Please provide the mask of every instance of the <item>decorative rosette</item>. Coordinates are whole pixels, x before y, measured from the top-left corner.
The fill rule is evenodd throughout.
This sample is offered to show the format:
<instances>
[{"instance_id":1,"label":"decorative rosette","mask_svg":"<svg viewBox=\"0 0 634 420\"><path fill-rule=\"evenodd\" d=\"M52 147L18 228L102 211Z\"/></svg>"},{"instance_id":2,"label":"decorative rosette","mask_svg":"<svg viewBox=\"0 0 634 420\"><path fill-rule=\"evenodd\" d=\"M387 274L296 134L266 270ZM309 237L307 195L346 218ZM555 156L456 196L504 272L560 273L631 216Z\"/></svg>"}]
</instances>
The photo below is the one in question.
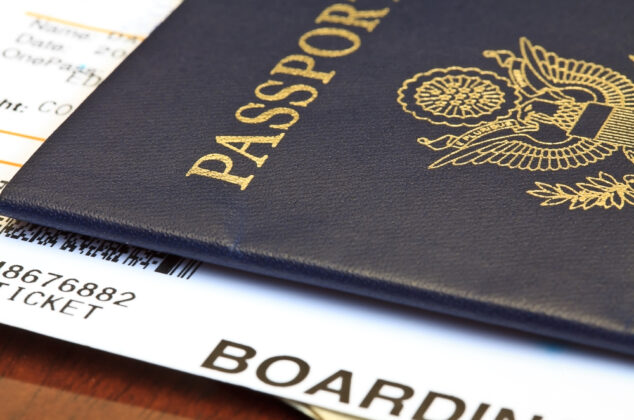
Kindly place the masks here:
<instances>
[{"instance_id":1,"label":"decorative rosette","mask_svg":"<svg viewBox=\"0 0 634 420\"><path fill-rule=\"evenodd\" d=\"M426 120L435 124L440 124L457 127L461 126L472 127L484 123L507 117L518 107L521 98L515 88L508 79L501 77L494 73L474 68L450 67L443 69L436 69L417 74L406 80L398 91L398 101L406 112L421 120Z\"/></svg>"}]
</instances>

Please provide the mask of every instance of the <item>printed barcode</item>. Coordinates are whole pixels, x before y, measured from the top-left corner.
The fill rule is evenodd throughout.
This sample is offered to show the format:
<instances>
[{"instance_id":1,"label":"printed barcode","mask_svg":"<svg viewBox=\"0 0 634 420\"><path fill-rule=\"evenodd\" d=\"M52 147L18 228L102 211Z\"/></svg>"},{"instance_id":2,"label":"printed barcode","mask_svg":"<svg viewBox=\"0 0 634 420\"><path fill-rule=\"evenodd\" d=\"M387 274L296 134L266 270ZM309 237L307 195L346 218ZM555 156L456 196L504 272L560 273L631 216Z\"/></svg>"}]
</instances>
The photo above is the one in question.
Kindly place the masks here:
<instances>
[{"instance_id":1,"label":"printed barcode","mask_svg":"<svg viewBox=\"0 0 634 420\"><path fill-rule=\"evenodd\" d=\"M3 237L36 244L42 246L101 260L152 271L181 278L189 279L198 269L202 263L197 261L168 254L140 248L119 243L32 224L0 215L0 237Z\"/></svg>"}]
</instances>

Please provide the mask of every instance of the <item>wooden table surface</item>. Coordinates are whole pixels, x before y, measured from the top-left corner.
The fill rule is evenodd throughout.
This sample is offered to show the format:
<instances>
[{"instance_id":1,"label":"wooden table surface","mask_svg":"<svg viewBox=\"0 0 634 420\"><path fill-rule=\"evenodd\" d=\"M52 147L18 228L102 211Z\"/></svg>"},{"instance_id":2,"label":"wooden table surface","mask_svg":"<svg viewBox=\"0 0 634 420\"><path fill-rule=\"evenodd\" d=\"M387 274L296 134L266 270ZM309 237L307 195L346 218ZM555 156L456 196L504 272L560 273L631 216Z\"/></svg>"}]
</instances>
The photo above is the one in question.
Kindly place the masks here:
<instances>
[{"instance_id":1,"label":"wooden table surface","mask_svg":"<svg viewBox=\"0 0 634 420\"><path fill-rule=\"evenodd\" d=\"M274 398L242 388L229 385L53 339L22 330L0 325L0 419L14 420L41 419L138 419L165 420L178 419L285 420L306 420L304 416Z\"/></svg>"}]
</instances>

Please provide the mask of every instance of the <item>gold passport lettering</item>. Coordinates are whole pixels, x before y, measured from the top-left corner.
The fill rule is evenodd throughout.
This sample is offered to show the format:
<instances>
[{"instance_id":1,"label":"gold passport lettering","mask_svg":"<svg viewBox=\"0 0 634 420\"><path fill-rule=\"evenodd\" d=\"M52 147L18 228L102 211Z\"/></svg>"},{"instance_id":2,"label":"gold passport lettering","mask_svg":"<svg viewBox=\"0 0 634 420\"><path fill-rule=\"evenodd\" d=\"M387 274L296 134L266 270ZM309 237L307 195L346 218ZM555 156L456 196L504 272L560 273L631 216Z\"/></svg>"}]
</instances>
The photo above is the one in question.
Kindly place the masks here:
<instances>
[{"instance_id":1,"label":"gold passport lettering","mask_svg":"<svg viewBox=\"0 0 634 420\"><path fill-rule=\"evenodd\" d=\"M284 123L269 124L269 127L275 129L286 130L296 123L299 119L299 114L295 109L286 107L277 107L270 109L268 109L252 117L245 116L244 114L245 110L266 108L266 105L259 103L250 103L239 108L236 112L235 116L238 121L249 124L256 124L266 122L278 115L288 115L291 119Z\"/></svg>"},{"instance_id":2,"label":"gold passport lettering","mask_svg":"<svg viewBox=\"0 0 634 420\"><path fill-rule=\"evenodd\" d=\"M326 86L336 74L335 70L316 70L317 64L314 57L335 58L347 56L355 52L361 47L362 37L351 29L362 29L371 33L389 12L390 8L359 10L351 5L343 3L335 3L323 10L315 20L316 24L338 24L349 28L326 26L307 31L299 38L298 45L304 54L292 54L281 59L270 71L270 75L283 74L319 82ZM246 124L267 124L270 129L286 131L300 120L300 112L293 107L305 108L318 97L318 89L312 85L301 83L286 85L282 81L270 79L255 88L254 93L259 100L266 102L288 101L288 106L269 107L263 102L251 102L238 108L235 113L235 118L240 122ZM187 172L185 176L196 175L218 180L239 186L241 190L245 190L255 175L240 176L232 173L234 159L227 154L211 153L200 157ZM258 154L248 150L253 144L268 145L274 149L283 138L285 133L272 136L216 136L216 143L253 162L259 169L268 158L268 154ZM326 48L319 43L320 38L337 39L339 48Z\"/></svg>"},{"instance_id":3,"label":"gold passport lettering","mask_svg":"<svg viewBox=\"0 0 634 420\"><path fill-rule=\"evenodd\" d=\"M303 51L309 54L321 57L328 57L333 58L346 56L358 50L361 44L361 40L359 36L349 30L336 28L326 27L328 28L321 28L309 31L300 37L299 44ZM334 50L330 49L324 49L312 46L313 45L308 41L316 37L339 37L350 42L351 45L347 48Z\"/></svg>"},{"instance_id":4,"label":"gold passport lettering","mask_svg":"<svg viewBox=\"0 0 634 420\"><path fill-rule=\"evenodd\" d=\"M312 57L309 56L296 54L297 55L290 55L280 60L270 73L271 75L276 74L285 74L313 79L321 80L323 84L328 84L335 74L335 71L326 72L314 71L315 61ZM298 68L294 65L289 66L288 63L300 63L305 66L302 68Z\"/></svg>"},{"instance_id":5,"label":"gold passport lettering","mask_svg":"<svg viewBox=\"0 0 634 420\"><path fill-rule=\"evenodd\" d=\"M245 177L237 176L230 174L233 164L232 160L225 155L212 153L204 156L197 160L185 176L196 175L203 176L235 184L240 186L241 190L244 190L248 185L254 176L252 175ZM202 168L201 165L210 161L221 162L224 166L223 172Z\"/></svg>"},{"instance_id":6,"label":"gold passport lettering","mask_svg":"<svg viewBox=\"0 0 634 420\"><path fill-rule=\"evenodd\" d=\"M262 91L269 86L282 86L284 83L274 80L269 80L255 88L255 94L259 99L267 101L277 101L286 99L295 92L306 92L311 93L309 97L302 100L294 100L289 102L289 104L294 106L305 107L316 99L318 95L318 90L309 85L301 84L297 84L282 88L273 94L268 94Z\"/></svg>"},{"instance_id":7,"label":"gold passport lettering","mask_svg":"<svg viewBox=\"0 0 634 420\"><path fill-rule=\"evenodd\" d=\"M264 144L269 143L271 148L275 148L284 136L284 132L276 136L216 136L216 142L248 158L256 163L257 167L261 167L266 159L268 158L268 155L256 156L247 152L247 150L252 143ZM242 146L238 148L232 144L241 144Z\"/></svg>"}]
</instances>

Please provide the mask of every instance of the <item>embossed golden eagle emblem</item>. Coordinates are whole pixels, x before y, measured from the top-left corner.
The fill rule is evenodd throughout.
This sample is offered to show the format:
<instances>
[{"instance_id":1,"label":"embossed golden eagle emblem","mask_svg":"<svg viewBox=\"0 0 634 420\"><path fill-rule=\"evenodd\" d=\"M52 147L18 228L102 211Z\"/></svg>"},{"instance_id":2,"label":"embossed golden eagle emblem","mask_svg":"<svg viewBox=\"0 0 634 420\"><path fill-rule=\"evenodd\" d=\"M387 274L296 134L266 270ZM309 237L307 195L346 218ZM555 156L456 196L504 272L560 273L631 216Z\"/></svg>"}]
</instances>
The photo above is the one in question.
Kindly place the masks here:
<instances>
[{"instance_id":1,"label":"embossed golden eagle emblem","mask_svg":"<svg viewBox=\"0 0 634 420\"><path fill-rule=\"evenodd\" d=\"M585 166L601 161L619 151L634 164L634 83L624 75L601 65L580 60L564 58L521 37L519 57L509 50L486 50L483 55L494 60L507 73L506 77L476 68L450 67L419 73L406 80L398 90L398 102L404 111L418 119L453 128L459 134L447 134L435 139L418 138L419 143L435 151L445 151L444 155L430 165L430 170L446 166L493 164L514 169L544 172L566 170ZM529 190L529 194L542 199L542 206L566 204L572 209L597 207L622 209L626 205L634 205L634 174L625 176L621 180L601 171L596 177L589 177L573 186L536 182L537 189Z\"/></svg>"}]
</instances>

